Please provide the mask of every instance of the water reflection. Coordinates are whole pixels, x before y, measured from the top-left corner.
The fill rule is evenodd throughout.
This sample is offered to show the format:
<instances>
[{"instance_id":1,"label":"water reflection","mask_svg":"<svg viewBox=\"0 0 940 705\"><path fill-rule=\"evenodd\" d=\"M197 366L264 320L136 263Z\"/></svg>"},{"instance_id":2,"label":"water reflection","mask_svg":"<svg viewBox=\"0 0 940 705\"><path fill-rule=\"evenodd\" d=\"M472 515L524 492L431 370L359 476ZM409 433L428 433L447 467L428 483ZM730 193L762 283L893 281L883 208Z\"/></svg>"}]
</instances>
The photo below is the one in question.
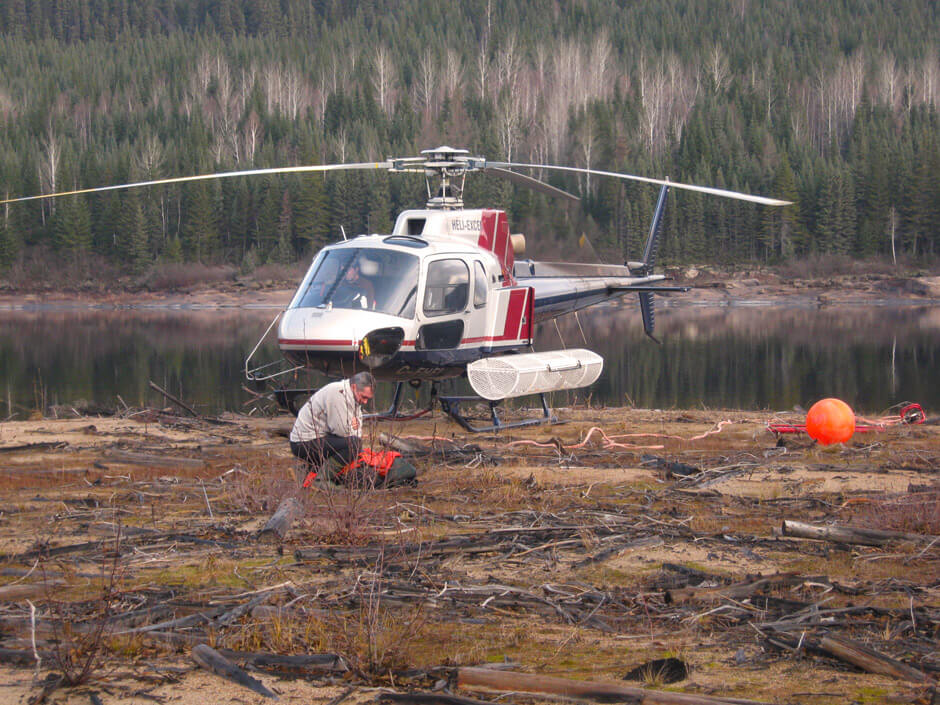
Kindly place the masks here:
<instances>
[{"instance_id":1,"label":"water reflection","mask_svg":"<svg viewBox=\"0 0 940 705\"><path fill-rule=\"evenodd\" d=\"M674 306L657 311L657 333L665 343L661 347L644 337L636 306L628 304L598 308L539 326L537 350L587 346L605 357L605 372L589 392L594 401L613 405L631 402L644 407L722 407L787 409L798 404L805 407L823 396L840 396L862 411L874 414L901 400L919 401L929 410L940 406L940 310L930 307L759 308ZM44 404L67 404L79 399L115 407L121 398L130 406L163 405L165 401L148 387L149 379L198 406L201 411L241 410L249 395L242 391L244 359L276 312L269 310L130 310L108 311L73 309L48 311L5 311L0 314L0 415L23 417ZM277 350L270 344L259 353L263 359L277 359ZM574 394L554 397L556 405L574 401ZM380 402L390 396L390 390L380 390Z\"/></svg>"},{"instance_id":2,"label":"water reflection","mask_svg":"<svg viewBox=\"0 0 940 705\"><path fill-rule=\"evenodd\" d=\"M0 316L0 357L2 410L12 405L22 419L24 411L40 408L43 398L46 405L67 404L80 399L113 407L119 405L118 395L129 406L163 405L165 401L148 387L150 379L172 393L195 403L201 412L214 413L222 409L239 410L248 396L240 389L244 381L244 359L276 313L269 310L134 310L104 311L75 309L50 311L4 312ZM270 345L261 353L272 359L278 356L275 346Z\"/></svg>"},{"instance_id":3,"label":"water reflection","mask_svg":"<svg viewBox=\"0 0 940 705\"><path fill-rule=\"evenodd\" d=\"M606 358L606 370L594 388L595 397L609 403L631 402L643 407L709 407L788 409L797 404L805 407L824 396L839 396L863 411L877 412L907 398L935 409L940 401L940 311L934 307L854 307L826 308L748 307L673 307L657 311L657 334L664 343L660 347L645 337L635 306L623 305L580 313L580 329L574 316L559 321L558 332L551 323L540 326L538 350L558 347L560 338L570 347L582 346L585 338L591 348Z\"/></svg>"}]
</instances>

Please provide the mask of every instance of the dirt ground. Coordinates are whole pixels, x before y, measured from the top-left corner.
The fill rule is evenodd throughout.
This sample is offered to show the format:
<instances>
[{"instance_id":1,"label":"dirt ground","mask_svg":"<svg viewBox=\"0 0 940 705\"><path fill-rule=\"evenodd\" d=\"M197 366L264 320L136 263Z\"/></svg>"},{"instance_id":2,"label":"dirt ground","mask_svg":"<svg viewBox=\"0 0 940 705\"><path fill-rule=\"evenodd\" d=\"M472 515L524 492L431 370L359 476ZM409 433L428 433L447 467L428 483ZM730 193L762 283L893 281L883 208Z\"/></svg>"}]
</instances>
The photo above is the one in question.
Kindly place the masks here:
<instances>
[{"instance_id":1,"label":"dirt ground","mask_svg":"<svg viewBox=\"0 0 940 705\"><path fill-rule=\"evenodd\" d=\"M139 703L263 702L266 698L198 666L191 653L200 642L216 648L287 702L373 702L385 691L443 691L490 700L498 694L455 685L457 668L485 664L564 678L612 681L661 693L776 703L932 702L932 682L940 676L940 477L940 440L934 418L921 425L896 424L823 448L801 434L772 434L769 412L569 408L555 410L565 423L470 436L438 412L416 421L371 423L365 432L370 444L398 446L419 470L418 486L383 490L319 484L301 491L285 437L289 417L187 418L170 409L129 410L116 417L6 422L0 429L0 703L69 702ZM814 647L827 635L851 640L917 670L923 679L874 674ZM784 535L784 520L896 532L878 546ZM329 669L264 665L251 655L335 654L341 666ZM683 660L689 671L676 683L651 670L638 681L622 680L637 665L669 657ZM301 509L283 537L260 530L282 502L293 497ZM760 589L726 592L763 578ZM516 693L510 702L541 701ZM63 673L80 685L57 683Z\"/></svg>"}]
</instances>

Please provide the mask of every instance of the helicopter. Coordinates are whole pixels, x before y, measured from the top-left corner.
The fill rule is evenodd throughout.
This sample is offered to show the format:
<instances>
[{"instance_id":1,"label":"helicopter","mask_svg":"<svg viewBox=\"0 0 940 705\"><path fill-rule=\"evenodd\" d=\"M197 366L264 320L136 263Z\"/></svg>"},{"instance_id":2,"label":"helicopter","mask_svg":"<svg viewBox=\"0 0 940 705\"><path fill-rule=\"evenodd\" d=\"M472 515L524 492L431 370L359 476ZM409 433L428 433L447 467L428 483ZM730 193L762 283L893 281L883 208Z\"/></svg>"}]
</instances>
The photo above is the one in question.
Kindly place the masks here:
<instances>
[{"instance_id":1,"label":"helicopter","mask_svg":"<svg viewBox=\"0 0 940 705\"><path fill-rule=\"evenodd\" d=\"M1 203L183 182L267 174L365 170L424 174L428 197L425 208L401 211L390 233L358 235L326 246L316 254L288 306L276 316L245 360L245 378L263 384L301 370L315 370L335 378L368 369L376 379L397 382L392 406L380 418L398 418L404 384L431 383L431 408L437 399L445 413L470 432L556 421L545 398L548 392L590 386L601 374L604 359L587 349L533 352L535 324L630 294L637 294L645 333L655 341L655 294L688 291L687 287L662 285L667 276L653 273L669 188L688 190L772 206L789 205L787 201L714 188L586 168L498 161L471 156L468 150L444 146L422 151L419 157L390 158L385 161L269 168L170 178L11 199ZM642 258L619 265L542 262L520 258L525 252L525 236L511 233L506 212L495 208L465 209L463 195L467 174L478 173L498 177L572 203L578 197L517 170L556 171L638 181L661 187ZM538 394L541 399L542 417L507 423L497 415L496 405L508 398ZM460 409L460 403L483 398L489 405L491 425L475 427ZM276 324L277 343L284 360L254 366L252 360ZM439 381L466 375L477 397L438 395ZM279 403L296 413L298 401L314 390L281 386L274 391Z\"/></svg>"}]
</instances>

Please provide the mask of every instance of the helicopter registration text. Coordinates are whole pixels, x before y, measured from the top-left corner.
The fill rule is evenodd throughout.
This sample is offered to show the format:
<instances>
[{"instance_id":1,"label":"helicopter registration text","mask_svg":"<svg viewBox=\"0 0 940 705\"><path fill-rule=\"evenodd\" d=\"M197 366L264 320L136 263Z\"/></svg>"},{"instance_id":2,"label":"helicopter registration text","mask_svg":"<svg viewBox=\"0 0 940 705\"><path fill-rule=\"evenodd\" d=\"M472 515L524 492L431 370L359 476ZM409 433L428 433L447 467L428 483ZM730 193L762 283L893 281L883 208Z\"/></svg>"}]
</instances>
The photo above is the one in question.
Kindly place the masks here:
<instances>
[{"instance_id":1,"label":"helicopter registration text","mask_svg":"<svg viewBox=\"0 0 940 705\"><path fill-rule=\"evenodd\" d=\"M451 228L453 232L480 232L481 226L481 221L478 219L464 219L456 218L451 220Z\"/></svg>"}]
</instances>

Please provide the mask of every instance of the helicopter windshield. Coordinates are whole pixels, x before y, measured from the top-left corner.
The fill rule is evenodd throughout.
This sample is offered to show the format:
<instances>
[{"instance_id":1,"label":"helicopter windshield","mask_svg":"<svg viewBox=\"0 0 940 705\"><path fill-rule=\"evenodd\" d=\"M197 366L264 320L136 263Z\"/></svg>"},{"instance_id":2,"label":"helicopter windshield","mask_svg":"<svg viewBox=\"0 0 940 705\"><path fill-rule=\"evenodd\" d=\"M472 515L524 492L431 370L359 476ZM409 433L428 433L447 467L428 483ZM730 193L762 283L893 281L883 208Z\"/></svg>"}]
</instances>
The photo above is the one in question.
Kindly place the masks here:
<instances>
[{"instance_id":1,"label":"helicopter windshield","mask_svg":"<svg viewBox=\"0 0 940 705\"><path fill-rule=\"evenodd\" d=\"M317 260L294 299L290 308L312 308L330 305L335 308L370 310L405 318L414 318L419 266L418 256L386 249L348 247L324 252Z\"/></svg>"}]
</instances>

